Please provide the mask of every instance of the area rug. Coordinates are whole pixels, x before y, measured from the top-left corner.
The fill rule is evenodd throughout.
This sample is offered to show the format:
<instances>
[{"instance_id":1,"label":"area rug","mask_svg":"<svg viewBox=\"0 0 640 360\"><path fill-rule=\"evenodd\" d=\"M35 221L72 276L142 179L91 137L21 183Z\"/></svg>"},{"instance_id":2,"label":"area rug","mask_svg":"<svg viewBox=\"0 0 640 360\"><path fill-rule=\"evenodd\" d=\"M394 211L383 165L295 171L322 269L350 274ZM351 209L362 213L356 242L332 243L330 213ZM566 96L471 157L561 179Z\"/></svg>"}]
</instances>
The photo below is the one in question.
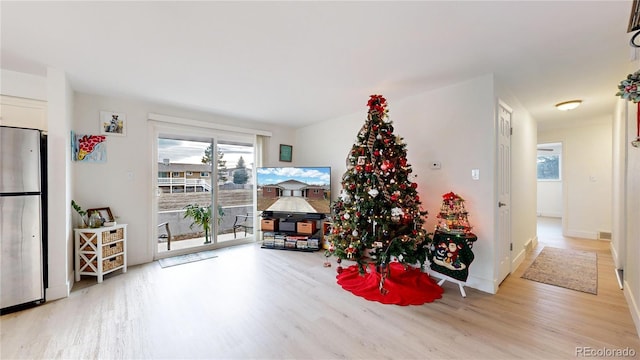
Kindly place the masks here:
<instances>
[{"instance_id":1,"label":"area rug","mask_svg":"<svg viewBox=\"0 0 640 360\"><path fill-rule=\"evenodd\" d=\"M419 305L436 300L442 297L443 290L428 274L424 273L418 268L409 267L405 269L400 263L394 262L389 264L390 274L386 278L383 285L384 290L381 292L380 285L381 275L375 269L375 265L370 265L367 272L363 275L359 274L358 265L349 266L337 275L337 282L346 290L351 292L355 295L359 296L371 301L376 301L384 304L409 305Z\"/></svg>"},{"instance_id":2,"label":"area rug","mask_svg":"<svg viewBox=\"0 0 640 360\"><path fill-rule=\"evenodd\" d=\"M544 247L531 265L522 276L522 278L543 283L588 293L593 294L597 294L597 255L595 252L564 249L549 247Z\"/></svg>"},{"instance_id":3,"label":"area rug","mask_svg":"<svg viewBox=\"0 0 640 360\"><path fill-rule=\"evenodd\" d=\"M214 251L204 251L200 252L182 255L167 258L159 259L158 261L161 267L164 268L204 260L217 257L214 253Z\"/></svg>"}]
</instances>

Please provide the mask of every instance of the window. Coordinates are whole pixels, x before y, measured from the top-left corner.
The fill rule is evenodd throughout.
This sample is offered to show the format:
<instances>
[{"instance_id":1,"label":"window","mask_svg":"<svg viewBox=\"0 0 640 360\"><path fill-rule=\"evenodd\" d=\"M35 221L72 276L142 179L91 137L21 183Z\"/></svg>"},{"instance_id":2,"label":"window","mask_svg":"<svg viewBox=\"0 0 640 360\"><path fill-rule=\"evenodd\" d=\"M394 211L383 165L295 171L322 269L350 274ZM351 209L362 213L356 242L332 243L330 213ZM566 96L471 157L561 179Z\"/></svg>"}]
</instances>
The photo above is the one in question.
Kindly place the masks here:
<instances>
[{"instance_id":1,"label":"window","mask_svg":"<svg viewBox=\"0 0 640 360\"><path fill-rule=\"evenodd\" d=\"M200 176L203 177L209 177L209 173L207 172L200 172Z\"/></svg>"},{"instance_id":2,"label":"window","mask_svg":"<svg viewBox=\"0 0 640 360\"><path fill-rule=\"evenodd\" d=\"M193 172L191 171L187 171L186 174L188 176L192 176L193 174Z\"/></svg>"},{"instance_id":3,"label":"window","mask_svg":"<svg viewBox=\"0 0 640 360\"><path fill-rule=\"evenodd\" d=\"M561 181L561 143L554 143L552 144L542 144L538 145L537 166L537 179L544 181Z\"/></svg>"},{"instance_id":4,"label":"window","mask_svg":"<svg viewBox=\"0 0 640 360\"><path fill-rule=\"evenodd\" d=\"M178 172L172 172L172 177L179 177L181 176L180 174L182 173Z\"/></svg>"}]
</instances>

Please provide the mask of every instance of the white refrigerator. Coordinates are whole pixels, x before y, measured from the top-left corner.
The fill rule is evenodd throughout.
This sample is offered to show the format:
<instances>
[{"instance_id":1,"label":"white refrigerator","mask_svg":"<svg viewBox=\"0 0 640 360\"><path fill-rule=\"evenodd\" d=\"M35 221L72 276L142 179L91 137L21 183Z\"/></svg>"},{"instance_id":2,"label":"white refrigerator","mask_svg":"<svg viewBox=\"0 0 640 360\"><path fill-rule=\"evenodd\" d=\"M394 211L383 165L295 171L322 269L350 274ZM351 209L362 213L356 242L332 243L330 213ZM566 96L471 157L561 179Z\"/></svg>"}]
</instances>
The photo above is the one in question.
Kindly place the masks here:
<instances>
[{"instance_id":1,"label":"white refrigerator","mask_svg":"<svg viewBox=\"0 0 640 360\"><path fill-rule=\"evenodd\" d=\"M3 314L45 301L46 273L46 199L43 189L46 189L46 134L39 130L0 126L0 310Z\"/></svg>"}]
</instances>

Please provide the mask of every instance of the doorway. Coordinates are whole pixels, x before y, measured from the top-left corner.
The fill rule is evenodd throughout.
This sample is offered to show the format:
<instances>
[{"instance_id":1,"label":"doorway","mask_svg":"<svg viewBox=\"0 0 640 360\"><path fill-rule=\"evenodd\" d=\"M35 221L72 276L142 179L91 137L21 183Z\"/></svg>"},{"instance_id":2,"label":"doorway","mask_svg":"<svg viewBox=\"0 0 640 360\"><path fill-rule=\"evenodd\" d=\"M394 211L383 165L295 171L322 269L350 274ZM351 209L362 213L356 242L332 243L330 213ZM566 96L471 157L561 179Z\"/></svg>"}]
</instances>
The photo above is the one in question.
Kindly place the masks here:
<instances>
[{"instance_id":1,"label":"doorway","mask_svg":"<svg viewBox=\"0 0 640 360\"><path fill-rule=\"evenodd\" d=\"M553 220L560 223L562 230L563 204L563 190L562 163L563 159L562 154L562 142L551 142L547 143L537 144L537 215L540 222L546 218L550 219L547 223Z\"/></svg>"},{"instance_id":2,"label":"doorway","mask_svg":"<svg viewBox=\"0 0 640 360\"><path fill-rule=\"evenodd\" d=\"M184 254L247 242L255 241L253 228L255 203L254 174L255 155L253 138L226 134L194 134L193 130L181 131L172 128L170 132L159 132L156 137L157 177L153 180L156 191L156 213L157 243L155 247L155 259Z\"/></svg>"}]
</instances>

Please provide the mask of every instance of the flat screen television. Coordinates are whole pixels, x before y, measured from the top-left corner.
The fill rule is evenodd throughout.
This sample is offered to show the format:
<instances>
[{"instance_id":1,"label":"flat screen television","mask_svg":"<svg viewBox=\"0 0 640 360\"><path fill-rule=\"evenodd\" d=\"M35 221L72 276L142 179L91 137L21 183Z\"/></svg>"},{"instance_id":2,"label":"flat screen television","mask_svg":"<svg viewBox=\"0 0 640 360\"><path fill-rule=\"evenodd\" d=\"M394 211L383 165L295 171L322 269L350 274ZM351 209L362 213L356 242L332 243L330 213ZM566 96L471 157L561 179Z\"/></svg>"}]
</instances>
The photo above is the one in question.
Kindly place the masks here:
<instances>
[{"instance_id":1,"label":"flat screen television","mask_svg":"<svg viewBox=\"0 0 640 360\"><path fill-rule=\"evenodd\" d=\"M278 216L294 216L298 217L313 214L327 214L331 212L330 206L331 192L331 167L258 167L257 172L257 211Z\"/></svg>"}]
</instances>

